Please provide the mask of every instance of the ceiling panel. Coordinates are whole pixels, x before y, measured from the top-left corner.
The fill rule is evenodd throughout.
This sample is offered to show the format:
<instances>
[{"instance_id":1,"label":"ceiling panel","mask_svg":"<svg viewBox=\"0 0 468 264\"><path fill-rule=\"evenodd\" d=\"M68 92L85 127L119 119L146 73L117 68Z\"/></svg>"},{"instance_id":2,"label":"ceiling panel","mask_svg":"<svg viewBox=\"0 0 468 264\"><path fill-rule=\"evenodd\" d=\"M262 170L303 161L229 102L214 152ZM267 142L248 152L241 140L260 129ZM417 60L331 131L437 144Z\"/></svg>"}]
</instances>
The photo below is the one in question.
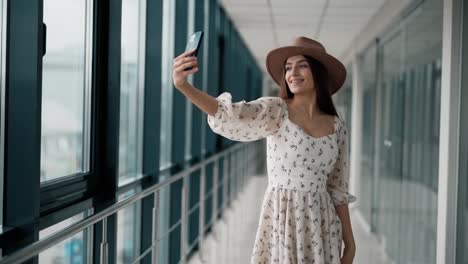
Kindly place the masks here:
<instances>
[{"instance_id":1,"label":"ceiling panel","mask_svg":"<svg viewBox=\"0 0 468 264\"><path fill-rule=\"evenodd\" d=\"M305 8L310 7L323 6L328 1L326 0L294 0L290 1L280 0L271 0L269 1L264 1L266 2L270 2L272 5L286 7L301 7Z\"/></svg>"},{"instance_id":2,"label":"ceiling panel","mask_svg":"<svg viewBox=\"0 0 468 264\"><path fill-rule=\"evenodd\" d=\"M330 6L332 7L336 6L351 7L349 8L363 6L368 7L372 7L377 8L381 6L384 1L378 0L351 0L347 1L339 0L332 0L328 1Z\"/></svg>"},{"instance_id":3,"label":"ceiling panel","mask_svg":"<svg viewBox=\"0 0 468 264\"><path fill-rule=\"evenodd\" d=\"M326 47L327 51L338 57L352 44L351 42L386 0L268 0L221 0L220 2L240 33L246 44L265 71L265 57L271 49L291 44L295 37L303 35L318 40Z\"/></svg>"},{"instance_id":4,"label":"ceiling panel","mask_svg":"<svg viewBox=\"0 0 468 264\"><path fill-rule=\"evenodd\" d=\"M307 15L321 14L325 5L322 5L324 4L308 7L297 6L291 7L286 7L278 5L272 4L271 7L273 14L278 15L284 15L291 16L291 14L309 16Z\"/></svg>"}]
</instances>

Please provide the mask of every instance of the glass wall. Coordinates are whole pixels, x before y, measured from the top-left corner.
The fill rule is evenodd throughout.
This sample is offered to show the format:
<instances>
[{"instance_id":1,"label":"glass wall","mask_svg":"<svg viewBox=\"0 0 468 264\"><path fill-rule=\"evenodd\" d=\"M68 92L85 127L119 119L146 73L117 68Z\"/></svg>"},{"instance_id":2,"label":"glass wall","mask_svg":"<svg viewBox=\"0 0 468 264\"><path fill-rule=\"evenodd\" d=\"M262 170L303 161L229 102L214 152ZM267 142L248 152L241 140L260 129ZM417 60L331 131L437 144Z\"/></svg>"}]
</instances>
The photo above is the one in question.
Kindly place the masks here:
<instances>
[{"instance_id":1,"label":"glass wall","mask_svg":"<svg viewBox=\"0 0 468 264\"><path fill-rule=\"evenodd\" d=\"M465 167L458 172L460 172L459 176L461 185L459 186L458 207L457 217L458 221L456 242L457 246L457 250L456 263L468 263L468 201L468 171L465 165ZM465 148L460 152L462 153L460 161L468 165L468 150L466 147L466 138L465 141ZM462 119L466 119L467 110L465 105L465 109L463 112ZM467 131L466 126L466 121L464 121L464 127L462 131ZM466 91L463 97L467 99ZM466 85L464 89L466 89Z\"/></svg>"},{"instance_id":2,"label":"glass wall","mask_svg":"<svg viewBox=\"0 0 468 264\"><path fill-rule=\"evenodd\" d=\"M376 181L374 177L374 167L375 145L376 111L376 61L377 49L376 44L372 44L361 57L362 66L361 70L363 90L362 95L362 139L363 137L361 148L361 180L359 181L360 199L359 205L361 213L368 223L373 223L372 216L372 208L374 205L375 189L374 184Z\"/></svg>"},{"instance_id":3,"label":"glass wall","mask_svg":"<svg viewBox=\"0 0 468 264\"><path fill-rule=\"evenodd\" d=\"M360 208L365 218L382 241L387 253L395 263L435 263L437 219L437 204L439 123L441 71L442 31L442 0L428 0L420 3L397 25L379 40L378 45L373 45L362 54L363 92L363 127L361 198Z\"/></svg>"},{"instance_id":4,"label":"glass wall","mask_svg":"<svg viewBox=\"0 0 468 264\"><path fill-rule=\"evenodd\" d=\"M404 104L405 114L403 134L402 157L402 190L401 197L402 201L400 234L405 242L401 244L400 255L401 262L412 263L416 262L435 263L436 253L438 169L440 116L441 69L442 47L442 19L443 1L437 0L431 0L424 3L409 20L406 28L405 49L404 95L405 99Z\"/></svg>"},{"instance_id":5,"label":"glass wall","mask_svg":"<svg viewBox=\"0 0 468 264\"><path fill-rule=\"evenodd\" d=\"M4 123L5 119L5 72L6 36L6 15L7 11L6 6L7 1L0 0L0 231L1 233L3 222L3 201L4 179L3 175L4 171L4 151L5 127Z\"/></svg>"},{"instance_id":6,"label":"glass wall","mask_svg":"<svg viewBox=\"0 0 468 264\"><path fill-rule=\"evenodd\" d=\"M39 263L44 264L78 264L93 263L90 260L91 253L90 253L92 242L91 231L88 229L74 235L71 237L59 243L39 254ZM83 219L85 215L84 213L72 217L58 223L41 231L39 234L40 239L42 239L53 234L59 230L61 230Z\"/></svg>"},{"instance_id":7,"label":"glass wall","mask_svg":"<svg viewBox=\"0 0 468 264\"><path fill-rule=\"evenodd\" d=\"M159 166L161 172L158 176L161 181L170 176L169 171L164 171L171 166L171 157L172 149L171 145L172 139L172 117L171 113L173 97L172 72L172 66L174 55L174 49L175 1L163 0L162 35L162 51L161 58L162 62L161 75L161 84L160 88L161 92L160 113L161 126L160 127L160 147L159 151L160 155ZM166 187L161 190L158 198L160 201L160 216L158 220L158 228L159 234L167 232L170 227L170 217L171 198L170 187ZM169 263L169 237L165 236L160 240L158 251L160 253L158 257L158 263Z\"/></svg>"},{"instance_id":8,"label":"glass wall","mask_svg":"<svg viewBox=\"0 0 468 264\"><path fill-rule=\"evenodd\" d=\"M458 162L459 166L458 171L458 196L457 207L456 258L456 263L468 263L468 165L468 140L466 136L468 133L468 106L466 103L468 100L468 52L466 52L466 43L468 43L468 30L464 30L468 28L468 5L464 1L462 15L463 19L462 26L464 28L462 38L464 51L462 51L462 56L461 91L460 102L466 102L460 104L461 111L460 111L459 152L459 158Z\"/></svg>"},{"instance_id":9,"label":"glass wall","mask_svg":"<svg viewBox=\"0 0 468 264\"><path fill-rule=\"evenodd\" d=\"M140 225L141 219L141 203L136 203L129 206L122 210L117 213L117 264L131 263L139 256L140 248L140 239L141 229ZM135 190L131 190L124 194L119 197L119 200L122 200L131 196L137 192Z\"/></svg>"},{"instance_id":10,"label":"glass wall","mask_svg":"<svg viewBox=\"0 0 468 264\"><path fill-rule=\"evenodd\" d=\"M401 75L400 77L402 66L402 34L399 32L394 35L381 46L382 67L381 84L378 90L379 102L379 117L381 121L377 133L379 133L380 143L379 153L380 161L377 169L379 180L378 190L379 196L379 200L378 231L382 236L385 242L387 253L395 257L399 251L399 232L399 216L398 212L400 208L401 176L401 150L402 138L401 134L403 115L402 108L403 96Z\"/></svg>"},{"instance_id":11,"label":"glass wall","mask_svg":"<svg viewBox=\"0 0 468 264\"><path fill-rule=\"evenodd\" d=\"M347 73L346 79L341 89L333 95L333 100L335 104L336 109L338 113L345 121L348 125L349 133L351 129L350 127L351 117L352 95L352 66L349 65L346 67Z\"/></svg>"},{"instance_id":12,"label":"glass wall","mask_svg":"<svg viewBox=\"0 0 468 264\"><path fill-rule=\"evenodd\" d=\"M461 137L460 147L461 145L459 164L461 165L459 169L458 205L457 216L457 234L456 243L457 247L456 252L456 263L468 263L468 167L463 165L468 163L468 147L466 136L465 138ZM468 106L462 104L461 119L461 128L460 135L465 135L468 131L468 124L467 120L468 112ZM462 89L462 101L466 102L468 95L468 87L466 84L466 76L464 82L465 84ZM467 65L467 61L465 56L464 65Z\"/></svg>"},{"instance_id":13,"label":"glass wall","mask_svg":"<svg viewBox=\"0 0 468 264\"><path fill-rule=\"evenodd\" d=\"M161 126L160 153L161 153L160 160L160 164L161 170L170 166L171 164L172 120L172 116L170 113L170 109L172 109L173 94L172 75L172 64L174 56L174 31L175 5L174 1L163 1L163 26L162 39L163 37L162 48L164 51L162 54L162 64L163 64L161 76Z\"/></svg>"},{"instance_id":14,"label":"glass wall","mask_svg":"<svg viewBox=\"0 0 468 264\"><path fill-rule=\"evenodd\" d=\"M120 110L119 175L119 185L121 185L141 177L142 163L143 116L145 61L144 62L145 50L146 1L146 0L122 0L121 67L121 85Z\"/></svg>"},{"instance_id":15,"label":"glass wall","mask_svg":"<svg viewBox=\"0 0 468 264\"><path fill-rule=\"evenodd\" d=\"M90 43L92 14L92 0L81 1L67 0L44 0L43 7L44 22L47 28L46 42L47 44L46 53L43 58L42 91L41 172L41 181L46 181L73 174L88 171L89 144L90 110L90 79L91 47Z\"/></svg>"},{"instance_id":16,"label":"glass wall","mask_svg":"<svg viewBox=\"0 0 468 264\"><path fill-rule=\"evenodd\" d=\"M92 207L98 213L105 211L110 205L155 183L163 181L185 166L197 163L217 153L216 144L220 137L208 129L205 116L200 124L188 121L200 119L193 107L171 114L187 101L174 88L171 81L173 57L184 48L187 34L182 32L203 29L205 33L204 50L204 69L194 81L215 97L223 86L234 87L254 81L250 87L253 94L260 94L261 71L233 25L216 0L196 1L156 1L136 0L106 1L80 0L48 0L38 1L18 0L12 1L0 0L2 4L9 2L8 37L12 44L7 51L8 63L7 79L6 104L3 89L0 98L0 109L7 105L6 118L1 117L0 121L14 120L6 125L7 131L6 148L5 183L5 209L0 219L5 220L4 225L12 228L0 233L1 248L5 255L14 252L58 231L76 223L85 217L82 213ZM109 263L127 263L151 245L153 199L149 196L139 204L132 206L110 217L106 226L99 222L94 226L97 236L91 237L86 230L40 254L39 263L78 263L99 261L101 249L103 227L107 226L107 236ZM191 252L196 250L200 216L197 208L189 213L190 226L183 237L180 229L181 200L180 182L159 191L158 232L161 236L158 247L158 257L161 263L177 263L181 255L180 240L189 234L189 241L181 247L189 247ZM226 179L226 172L232 168L226 160L215 180L212 165L207 169L206 193L216 194L206 200L205 222L218 217L210 215L214 208L223 209L221 202L227 201L222 188L216 181ZM191 178L187 208L195 208L199 199L201 174L197 172ZM218 76L218 37L229 43L222 53L225 62L230 65L228 70L223 70L226 81L206 76ZM187 136L185 141L174 148L177 132ZM15 228L23 226L30 227L27 234ZM173 159L173 153L182 154L185 159ZM176 224L169 234L169 224ZM231 58L235 52L241 60ZM147 264L149 254L141 262ZM2 12L6 11L5 5L0 5ZM201 148L207 151L200 157ZM24 151L31 155L24 159ZM31 23L20 23L26 18ZM234 71L239 78L232 78ZM222 28L216 25L222 20ZM143 89L145 83L151 89ZM7 21L3 15L0 22ZM135 180L144 175L145 179ZM224 212L217 210L219 216Z\"/></svg>"}]
</instances>

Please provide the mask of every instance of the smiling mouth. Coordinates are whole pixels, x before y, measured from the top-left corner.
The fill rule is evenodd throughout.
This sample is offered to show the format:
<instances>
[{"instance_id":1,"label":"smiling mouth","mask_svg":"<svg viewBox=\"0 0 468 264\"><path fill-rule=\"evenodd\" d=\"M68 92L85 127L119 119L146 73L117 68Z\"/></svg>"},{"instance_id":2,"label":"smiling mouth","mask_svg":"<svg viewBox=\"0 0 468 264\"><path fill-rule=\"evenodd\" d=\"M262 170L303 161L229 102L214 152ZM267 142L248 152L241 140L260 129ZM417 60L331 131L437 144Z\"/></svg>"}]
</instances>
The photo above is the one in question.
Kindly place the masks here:
<instances>
[{"instance_id":1,"label":"smiling mouth","mask_svg":"<svg viewBox=\"0 0 468 264\"><path fill-rule=\"evenodd\" d=\"M303 82L303 80L294 80L289 83L293 84L299 84Z\"/></svg>"}]
</instances>

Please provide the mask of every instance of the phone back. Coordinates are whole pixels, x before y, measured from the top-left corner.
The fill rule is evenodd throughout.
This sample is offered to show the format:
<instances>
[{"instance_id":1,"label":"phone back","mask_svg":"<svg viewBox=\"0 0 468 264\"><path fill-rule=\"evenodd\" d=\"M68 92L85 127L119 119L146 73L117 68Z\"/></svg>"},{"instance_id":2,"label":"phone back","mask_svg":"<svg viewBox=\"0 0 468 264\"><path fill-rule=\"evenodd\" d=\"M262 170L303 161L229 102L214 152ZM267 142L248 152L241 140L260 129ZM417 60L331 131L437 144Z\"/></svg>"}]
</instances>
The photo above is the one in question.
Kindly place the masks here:
<instances>
[{"instance_id":1,"label":"phone back","mask_svg":"<svg viewBox=\"0 0 468 264\"><path fill-rule=\"evenodd\" d=\"M186 51L190 50L195 49L195 52L190 56L197 56L201 41L203 36L203 32L201 31L199 31L192 34L189 39L186 46Z\"/></svg>"}]
</instances>

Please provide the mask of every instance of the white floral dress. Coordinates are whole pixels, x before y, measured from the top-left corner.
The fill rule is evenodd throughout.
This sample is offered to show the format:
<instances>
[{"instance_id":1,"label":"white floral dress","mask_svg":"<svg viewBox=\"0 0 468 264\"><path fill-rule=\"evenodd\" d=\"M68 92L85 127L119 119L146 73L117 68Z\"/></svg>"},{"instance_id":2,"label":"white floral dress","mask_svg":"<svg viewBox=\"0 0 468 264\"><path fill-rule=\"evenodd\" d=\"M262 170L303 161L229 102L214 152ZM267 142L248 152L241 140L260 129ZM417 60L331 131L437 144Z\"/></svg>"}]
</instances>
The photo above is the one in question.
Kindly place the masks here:
<instances>
[{"instance_id":1,"label":"white floral dress","mask_svg":"<svg viewBox=\"0 0 468 264\"><path fill-rule=\"evenodd\" d=\"M253 101L232 102L231 93L225 92L217 96L218 108L215 116L207 116L208 123L213 132L235 141L251 141L267 138L267 152L268 186L265 192L253 251L250 264L265 263L296 263L339 264L342 246L342 226L334 206L354 202L357 198L348 192L349 173L348 166L348 150L347 129L343 120L335 116L335 130L333 134L318 138L310 136L300 127L289 119L287 103L279 97L261 97Z\"/></svg>"}]
</instances>

